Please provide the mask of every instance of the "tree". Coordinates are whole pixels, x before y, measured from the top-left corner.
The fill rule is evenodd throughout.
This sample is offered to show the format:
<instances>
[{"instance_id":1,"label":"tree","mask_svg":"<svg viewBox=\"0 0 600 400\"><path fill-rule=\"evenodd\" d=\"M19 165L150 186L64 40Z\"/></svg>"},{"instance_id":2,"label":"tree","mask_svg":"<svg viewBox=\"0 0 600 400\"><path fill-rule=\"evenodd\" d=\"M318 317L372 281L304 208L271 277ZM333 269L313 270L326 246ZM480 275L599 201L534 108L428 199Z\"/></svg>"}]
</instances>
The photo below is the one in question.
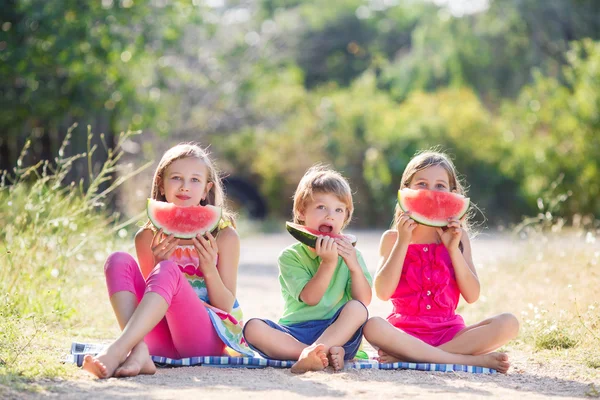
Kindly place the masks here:
<instances>
[{"instance_id":1,"label":"tree","mask_svg":"<svg viewBox=\"0 0 600 400\"><path fill-rule=\"evenodd\" d=\"M180 19L190 19L192 6L183 1L173 1L160 6L160 2L123 0L117 1L109 0L86 2L71 0L56 2L7 0L3 5L1 26L3 34L0 51L0 132L0 169L10 170L26 137L34 137L32 152L34 159L53 159L69 126L76 121L82 126L89 124L106 135L110 147L113 133L130 125L135 128L146 124L156 116L156 107L164 66L159 60L165 49L178 41ZM86 133L85 128L73 137L73 152L85 151Z\"/></svg>"}]
</instances>

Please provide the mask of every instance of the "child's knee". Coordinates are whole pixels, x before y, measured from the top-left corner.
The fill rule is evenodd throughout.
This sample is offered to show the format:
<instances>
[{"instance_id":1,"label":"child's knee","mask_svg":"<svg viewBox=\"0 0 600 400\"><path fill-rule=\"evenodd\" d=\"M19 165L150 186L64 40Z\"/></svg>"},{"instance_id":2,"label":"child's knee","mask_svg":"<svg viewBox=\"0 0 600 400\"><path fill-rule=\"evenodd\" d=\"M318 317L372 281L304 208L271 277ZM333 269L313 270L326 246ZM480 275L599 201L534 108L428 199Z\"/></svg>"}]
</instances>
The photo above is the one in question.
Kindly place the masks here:
<instances>
[{"instance_id":1,"label":"child's knee","mask_svg":"<svg viewBox=\"0 0 600 400\"><path fill-rule=\"evenodd\" d=\"M502 327L512 340L518 335L520 324L517 318L511 313L503 313L498 316Z\"/></svg>"},{"instance_id":2,"label":"child's knee","mask_svg":"<svg viewBox=\"0 0 600 400\"><path fill-rule=\"evenodd\" d=\"M267 324L258 318L254 318L247 321L244 325L243 331L243 335L247 342L252 343L259 337L261 336L261 332Z\"/></svg>"},{"instance_id":3,"label":"child's knee","mask_svg":"<svg viewBox=\"0 0 600 400\"><path fill-rule=\"evenodd\" d=\"M115 252L110 254L107 259L104 266L104 270L105 274L111 273L114 270L118 268L129 267L133 265L137 268L137 264L135 260L129 253L123 252Z\"/></svg>"},{"instance_id":4,"label":"child's knee","mask_svg":"<svg viewBox=\"0 0 600 400\"><path fill-rule=\"evenodd\" d=\"M373 317L369 318L365 325L363 329L363 331L365 338L369 338L373 334L381 331L382 325L388 322L383 319L384 318L378 317Z\"/></svg>"},{"instance_id":5,"label":"child's knee","mask_svg":"<svg viewBox=\"0 0 600 400\"><path fill-rule=\"evenodd\" d=\"M166 275L173 279L179 279L181 274L178 264L172 261L168 260L163 260L156 265L147 278L149 279L154 276L161 275Z\"/></svg>"},{"instance_id":6,"label":"child's knee","mask_svg":"<svg viewBox=\"0 0 600 400\"><path fill-rule=\"evenodd\" d=\"M368 311L366 307L362 302L355 300L350 300L344 307L345 311L350 313L358 319L363 320L361 321L366 322L368 318Z\"/></svg>"}]
</instances>

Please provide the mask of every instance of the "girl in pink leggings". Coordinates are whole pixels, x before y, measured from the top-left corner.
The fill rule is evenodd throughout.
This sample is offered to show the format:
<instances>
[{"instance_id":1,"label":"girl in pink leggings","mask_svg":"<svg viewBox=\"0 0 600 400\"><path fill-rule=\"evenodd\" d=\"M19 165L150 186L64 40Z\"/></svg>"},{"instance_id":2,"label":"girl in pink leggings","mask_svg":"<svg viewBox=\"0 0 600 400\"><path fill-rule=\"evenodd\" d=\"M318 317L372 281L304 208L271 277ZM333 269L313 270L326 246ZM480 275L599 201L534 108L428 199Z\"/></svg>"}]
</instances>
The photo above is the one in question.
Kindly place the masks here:
<instances>
[{"instance_id":1,"label":"girl in pink leggings","mask_svg":"<svg viewBox=\"0 0 600 400\"><path fill-rule=\"evenodd\" d=\"M110 255L104 266L109 297L123 333L98 356L87 355L84 359L83 368L99 378L153 374L156 370L150 355L177 359L195 356L214 356L223 355L227 347L238 353L252 355L242 336L242 314L236 299L236 285L240 243L231 216L224 210L222 222L213 232L185 241L155 230L149 221L135 236L135 245L139 265L130 254L120 252ZM167 151L162 158L154 175L151 197L156 200L169 202L180 206L213 205L224 207L224 194L218 174L206 152L196 145L180 144Z\"/></svg>"}]
</instances>

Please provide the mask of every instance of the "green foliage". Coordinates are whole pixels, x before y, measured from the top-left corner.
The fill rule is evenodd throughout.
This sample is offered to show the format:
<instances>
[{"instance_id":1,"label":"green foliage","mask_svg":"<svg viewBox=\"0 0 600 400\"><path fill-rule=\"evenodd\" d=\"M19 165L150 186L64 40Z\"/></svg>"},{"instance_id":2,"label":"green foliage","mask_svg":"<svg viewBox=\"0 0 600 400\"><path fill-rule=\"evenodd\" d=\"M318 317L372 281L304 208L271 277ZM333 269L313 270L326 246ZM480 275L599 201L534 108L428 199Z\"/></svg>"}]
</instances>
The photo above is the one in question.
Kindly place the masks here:
<instances>
[{"instance_id":1,"label":"green foliage","mask_svg":"<svg viewBox=\"0 0 600 400\"><path fill-rule=\"evenodd\" d=\"M85 290L85 286L77 288L81 282L75 278L78 274L90 272L90 259L102 260L112 251L115 234L115 222L119 215L106 216L106 199L120 184L146 166L112 180L112 176L124 169L117 164L123 153L118 146L116 150L108 149L108 160L97 174L90 170L89 184L85 189L82 184L64 182L77 161L90 160L97 147L90 147L87 153L69 157L62 157L72 135L69 131L53 167L48 161L27 167L21 166L28 149L29 141L25 146L13 173L3 172L0 184L0 224L3 228L0 234L0 261L3 266L0 270L0 292L3 296L2 313L6 316L33 313L41 320L67 320L74 315L76 305L71 298L76 291ZM119 146L134 133L121 134ZM111 180L111 185L104 190L102 184ZM91 132L87 139L91 141Z\"/></svg>"},{"instance_id":2,"label":"green foliage","mask_svg":"<svg viewBox=\"0 0 600 400\"><path fill-rule=\"evenodd\" d=\"M566 217L579 213L598 213L597 119L596 46L589 38L569 45L569 40L596 35L592 16L598 14L588 2L492 2L487 11L457 18L449 10L429 4L375 5L349 0L341 3L299 2L263 2L274 21L301 15L304 27L282 25L278 38L295 37L275 63L265 60L256 70L247 86L248 111L258 120L239 129L240 137L219 138L216 148L224 147L223 156L229 161L231 171L241 171L260 185L274 212L287 217L295 180L311 162L327 162L347 174L356 190L357 223L387 225L400 175L408 160L419 150L437 147L450 153L470 187L470 195L492 223L519 221L522 215L536 213L539 197L562 175L561 193L573 193L555 211ZM305 155L297 162L292 155L294 146ZM582 25L578 27L572 16L582 15ZM570 28L570 36L560 31L559 26ZM545 113L546 123L540 127L541 113ZM531 35L533 27L544 34Z\"/></svg>"},{"instance_id":3,"label":"green foliage","mask_svg":"<svg viewBox=\"0 0 600 400\"><path fill-rule=\"evenodd\" d=\"M2 48L0 52L0 130L2 134L0 145L8 147L9 152L3 154L11 166L15 161L10 155L16 154L26 137L48 138L46 154L55 154L61 144L63 131L74 121L93 125L110 133L119 130L125 120L135 129L167 118L164 108L165 99L160 96L169 68L164 57L167 50L174 49L182 33L179 27L193 21L190 15L191 3L183 1L169 1L162 6L149 0L80 2L75 0L52 2L41 0L23 1L9 0L1 8Z\"/></svg>"},{"instance_id":4,"label":"green foliage","mask_svg":"<svg viewBox=\"0 0 600 400\"><path fill-rule=\"evenodd\" d=\"M574 42L567 54L568 64L564 69L565 84L555 78L537 74L533 84L524 88L515 103L507 102L502 113L506 134L511 140L514 151L512 156L504 166L506 172L520 181L523 192L531 204L536 204L538 198L559 176L563 176L556 189L570 195L561 211L566 215L581 214L600 214L600 168L597 160L600 159L600 59L600 43L587 39L580 42Z\"/></svg>"},{"instance_id":5,"label":"green foliage","mask_svg":"<svg viewBox=\"0 0 600 400\"><path fill-rule=\"evenodd\" d=\"M289 215L290 198L297 179L308 165L318 162L330 163L348 175L357 191L357 223L387 225L399 176L410 157L418 150L433 147L448 151L471 186L470 195L492 221L514 221L538 211L537 201L559 176L565 177L557 190L570 195L557 212L566 218L577 214L598 215L600 207L598 76L600 10L594 0L552 1L490 1L488 9L464 15L434 2L414 2L262 0L254 3L182 1L99 1L84 5L74 0L59 2L10 0L3 9L0 45L0 165L11 166L25 137L32 135L34 160L49 158L59 149L63 128L75 120L88 122L111 135L124 121L181 140L204 140L203 133L215 134L213 150L233 174L245 175L261 188L275 215Z\"/></svg>"},{"instance_id":6,"label":"green foliage","mask_svg":"<svg viewBox=\"0 0 600 400\"><path fill-rule=\"evenodd\" d=\"M470 90L451 89L430 94L419 92L413 93L405 102L398 104L386 93L377 88L374 73L365 73L348 88L341 89L333 84L305 94L299 81L283 81L274 86L263 85L261 93L255 99L258 108L266 115L279 115L284 121L271 129L248 130L218 141L223 156L239 170L260 178L262 191L267 195L272 209L282 210L281 216L287 216L290 209L290 196L305 170L315 162L325 161L344 173L349 179L355 192L357 223L363 226L389 224L401 175L410 158L420 149L439 147L453 155L459 170L466 175L473 188L472 194L481 207L495 210L497 218L518 209L518 199L512 196L517 185L498 170L508 151L491 115ZM506 191L505 196L493 196L499 191ZM508 203L497 203L498 198Z\"/></svg>"},{"instance_id":7,"label":"green foliage","mask_svg":"<svg viewBox=\"0 0 600 400\"><path fill-rule=\"evenodd\" d=\"M533 84L525 87L514 102L508 101L496 112L488 110L472 90L464 88L447 88L431 92L413 91L400 103L379 87L376 74L370 70L365 72L348 87L343 88L331 83L310 91L303 89L302 75L290 67L276 79L271 76L263 80L251 101L261 119L272 122L256 128L246 127L242 133L221 139L224 157L239 171L247 171L249 177L257 177L272 209L285 216L289 213L290 197L300 176L309 165L319 161L329 163L348 176L356 192L358 223L362 225L385 225L389 222L400 177L407 162L420 149L439 148L452 155L459 171L470 187L469 194L493 223L519 220L521 215L541 212L542 217L600 213L599 154L600 76L600 43L589 40L573 43L568 55L569 63L563 71L564 81L538 73ZM303 157L293 156L300 151Z\"/></svg>"},{"instance_id":8,"label":"green foliage","mask_svg":"<svg viewBox=\"0 0 600 400\"><path fill-rule=\"evenodd\" d=\"M394 97L399 100L405 99L413 90L422 90L433 91L444 86L459 87L466 86L470 87L483 97L494 99L501 95L514 95L529 78L527 32L522 20L510 5L492 2L492 9L485 13L459 18L453 18L448 11L432 12L419 20L419 24L411 31L411 48L404 57L391 60L383 69L381 81ZM498 13L497 7L502 7L502 12Z\"/></svg>"}]
</instances>

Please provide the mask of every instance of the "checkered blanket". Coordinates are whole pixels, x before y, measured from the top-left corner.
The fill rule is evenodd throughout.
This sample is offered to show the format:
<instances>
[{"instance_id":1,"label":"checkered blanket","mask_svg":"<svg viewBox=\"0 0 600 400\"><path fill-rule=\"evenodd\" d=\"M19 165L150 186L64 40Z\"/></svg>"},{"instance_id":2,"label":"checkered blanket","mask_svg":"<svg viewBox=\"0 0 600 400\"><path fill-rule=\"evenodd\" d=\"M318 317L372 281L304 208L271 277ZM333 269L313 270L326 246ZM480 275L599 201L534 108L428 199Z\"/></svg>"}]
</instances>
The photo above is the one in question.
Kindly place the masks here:
<instances>
[{"instance_id":1,"label":"checkered blanket","mask_svg":"<svg viewBox=\"0 0 600 400\"><path fill-rule=\"evenodd\" d=\"M452 372L465 372L481 374L494 374L498 372L493 369L482 367L465 365L451 364L419 363L398 362L394 363L382 363L375 359L371 358L367 360L358 360L346 361L345 365L345 369L368 369L391 370L408 370L429 371Z\"/></svg>"},{"instance_id":2,"label":"checkered blanket","mask_svg":"<svg viewBox=\"0 0 600 400\"><path fill-rule=\"evenodd\" d=\"M194 357L179 359L172 359L164 357L154 356L150 356L158 367L198 366L203 365L215 367L224 367L263 368L267 367L280 368L290 368L294 363L294 361L286 361L267 359L259 357L240 357L218 356ZM346 361L344 369L369 369L390 370L401 369L425 371L458 372L465 372L483 374L495 374L497 370L474 366L446 364L418 363L408 363L404 362L392 363L381 363L372 358L367 360L358 360ZM85 354L97 354L101 352L105 345L80 343L74 342L71 346L70 354L66 357L65 362L77 364L78 366L82 365Z\"/></svg>"}]
</instances>

